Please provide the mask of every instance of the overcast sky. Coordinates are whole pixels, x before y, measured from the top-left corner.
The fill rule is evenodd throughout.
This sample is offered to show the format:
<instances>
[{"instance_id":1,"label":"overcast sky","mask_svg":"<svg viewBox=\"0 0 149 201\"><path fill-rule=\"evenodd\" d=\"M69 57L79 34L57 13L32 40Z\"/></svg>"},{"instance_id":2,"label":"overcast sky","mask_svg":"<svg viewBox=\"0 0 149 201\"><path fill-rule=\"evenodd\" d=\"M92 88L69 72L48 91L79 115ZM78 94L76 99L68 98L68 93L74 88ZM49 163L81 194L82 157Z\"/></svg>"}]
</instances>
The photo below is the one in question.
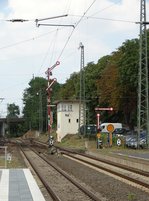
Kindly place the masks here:
<instances>
[{"instance_id":1,"label":"overcast sky","mask_svg":"<svg viewBox=\"0 0 149 201\"><path fill-rule=\"evenodd\" d=\"M45 72L49 66L50 67L58 60L60 61L60 65L53 70L53 78L56 78L59 83L64 83L70 76L74 72L78 72L80 68L80 56L79 43L82 42L84 46L85 54L85 65L89 62L93 61L95 63L104 55L110 54L118 48L124 42L128 39L136 38L139 34L139 25L134 23L140 19L140 0L0 0L0 82L0 98L5 98L0 104L0 116L6 116L6 104L14 103L20 106L20 110L23 107L22 100L24 90L28 87L29 82L33 76L41 76L46 78ZM56 19L47 20L39 23L74 25L77 27L58 27L42 26L36 27L35 19L45 18L68 14L68 16ZM6 20L21 19L30 20L25 22L10 22ZM147 12L147 21L148 19L149 12Z\"/></svg>"}]
</instances>

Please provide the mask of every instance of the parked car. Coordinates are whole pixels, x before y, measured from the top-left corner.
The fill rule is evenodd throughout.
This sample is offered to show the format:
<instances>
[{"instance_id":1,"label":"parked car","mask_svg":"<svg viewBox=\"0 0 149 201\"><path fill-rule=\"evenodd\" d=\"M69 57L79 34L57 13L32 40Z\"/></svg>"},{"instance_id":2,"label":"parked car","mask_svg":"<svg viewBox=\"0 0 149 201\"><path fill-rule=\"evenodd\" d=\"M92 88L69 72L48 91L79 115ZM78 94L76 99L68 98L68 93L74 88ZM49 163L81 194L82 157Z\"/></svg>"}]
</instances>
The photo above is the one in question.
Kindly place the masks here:
<instances>
[{"instance_id":1,"label":"parked car","mask_svg":"<svg viewBox=\"0 0 149 201\"><path fill-rule=\"evenodd\" d=\"M110 124L112 124L114 128L115 129L120 128L118 129L122 129L122 123L103 123L100 125L100 129L102 133L108 133L107 126Z\"/></svg>"},{"instance_id":2,"label":"parked car","mask_svg":"<svg viewBox=\"0 0 149 201\"><path fill-rule=\"evenodd\" d=\"M139 147L142 148L142 149L146 147L147 143L146 144L146 139L142 138L140 138L139 143ZM138 147L138 140L136 139L132 140L130 143L130 147L133 148L137 149Z\"/></svg>"},{"instance_id":3,"label":"parked car","mask_svg":"<svg viewBox=\"0 0 149 201\"><path fill-rule=\"evenodd\" d=\"M135 149L139 147L143 149L144 148L147 146L146 135L146 133L145 132L141 132L140 134L139 145L138 147L138 142L137 133L135 132L133 132L133 135L129 135L125 137L125 143L126 147L132 148L136 148Z\"/></svg>"},{"instance_id":4,"label":"parked car","mask_svg":"<svg viewBox=\"0 0 149 201\"><path fill-rule=\"evenodd\" d=\"M132 148L134 145L134 144L137 140L136 136L132 136L130 135L125 138L125 143L126 147Z\"/></svg>"},{"instance_id":5,"label":"parked car","mask_svg":"<svg viewBox=\"0 0 149 201\"><path fill-rule=\"evenodd\" d=\"M93 137L91 136L96 137L97 131L97 126L93 124L88 124L90 125L85 125L84 127L84 125L80 127L80 134L83 136L85 134L84 138L85 137ZM85 128L85 132L84 130Z\"/></svg>"},{"instance_id":6,"label":"parked car","mask_svg":"<svg viewBox=\"0 0 149 201\"><path fill-rule=\"evenodd\" d=\"M125 128L116 128L113 132L113 136L119 136L117 137L123 136L121 137L128 135L129 129Z\"/></svg>"}]
</instances>

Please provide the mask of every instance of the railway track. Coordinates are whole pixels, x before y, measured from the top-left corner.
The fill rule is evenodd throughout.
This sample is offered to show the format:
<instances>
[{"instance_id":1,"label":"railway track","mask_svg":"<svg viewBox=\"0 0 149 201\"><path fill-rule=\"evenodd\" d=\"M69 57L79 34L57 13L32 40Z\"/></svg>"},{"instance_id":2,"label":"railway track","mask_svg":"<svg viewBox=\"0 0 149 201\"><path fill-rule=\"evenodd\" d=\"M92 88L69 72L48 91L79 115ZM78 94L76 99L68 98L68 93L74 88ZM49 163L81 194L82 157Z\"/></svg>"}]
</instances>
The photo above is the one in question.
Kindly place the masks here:
<instances>
[{"instance_id":1,"label":"railway track","mask_svg":"<svg viewBox=\"0 0 149 201\"><path fill-rule=\"evenodd\" d=\"M36 151L32 149L27 146L22 146L20 145L22 151L36 173L46 188L53 200L59 201L63 201L71 200L76 201L80 200L93 201L100 201L102 200L86 188L81 185L74 179L69 175L47 159L45 155L40 152L40 154Z\"/></svg>"},{"instance_id":2,"label":"railway track","mask_svg":"<svg viewBox=\"0 0 149 201\"><path fill-rule=\"evenodd\" d=\"M100 159L96 157L82 153L78 153L78 152L67 149L66 148L56 147L56 148L60 150L63 155L64 156L69 157L69 158L89 166L89 167L93 168L98 171L103 171L106 175L108 172L108 175L113 176L120 180L138 188L145 191L149 193L149 172L142 171L138 169L130 167L104 159ZM40 142L38 143L40 144L44 146L48 146L45 144ZM34 141L37 143L39 142Z\"/></svg>"}]
</instances>

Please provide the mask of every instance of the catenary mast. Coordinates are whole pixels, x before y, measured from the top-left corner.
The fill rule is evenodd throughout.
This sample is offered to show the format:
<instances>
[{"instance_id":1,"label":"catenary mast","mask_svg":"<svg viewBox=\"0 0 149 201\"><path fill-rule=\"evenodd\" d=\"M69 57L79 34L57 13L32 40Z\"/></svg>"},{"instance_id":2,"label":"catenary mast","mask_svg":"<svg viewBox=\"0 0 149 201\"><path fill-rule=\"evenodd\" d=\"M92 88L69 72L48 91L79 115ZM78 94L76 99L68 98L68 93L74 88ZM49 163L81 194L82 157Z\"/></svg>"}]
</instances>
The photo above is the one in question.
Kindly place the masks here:
<instances>
[{"instance_id":1,"label":"catenary mast","mask_svg":"<svg viewBox=\"0 0 149 201\"><path fill-rule=\"evenodd\" d=\"M138 137L138 147L139 149L140 134L141 130L146 130L147 132L147 145L149 149L149 105L148 100L149 102L148 95L148 70L147 51L147 36L146 25L149 24L149 22L146 22L146 0L141 0L140 13L140 55L139 62L138 81L138 104L137 119Z\"/></svg>"},{"instance_id":2,"label":"catenary mast","mask_svg":"<svg viewBox=\"0 0 149 201\"><path fill-rule=\"evenodd\" d=\"M81 50L81 55L80 70L80 91L79 106L79 134L80 132L80 127L83 126L84 126L84 136L86 133L86 110L85 95L85 76L84 61L84 46L81 42L79 47Z\"/></svg>"}]
</instances>

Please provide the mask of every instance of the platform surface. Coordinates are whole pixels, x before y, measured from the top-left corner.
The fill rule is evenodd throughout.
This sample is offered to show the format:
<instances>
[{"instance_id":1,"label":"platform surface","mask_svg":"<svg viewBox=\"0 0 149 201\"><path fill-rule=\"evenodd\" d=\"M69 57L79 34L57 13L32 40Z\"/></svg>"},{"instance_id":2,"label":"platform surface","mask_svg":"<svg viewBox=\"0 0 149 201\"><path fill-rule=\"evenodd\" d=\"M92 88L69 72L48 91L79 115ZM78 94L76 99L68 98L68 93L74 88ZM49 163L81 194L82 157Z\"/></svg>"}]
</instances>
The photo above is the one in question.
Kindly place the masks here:
<instances>
[{"instance_id":1,"label":"platform surface","mask_svg":"<svg viewBox=\"0 0 149 201\"><path fill-rule=\"evenodd\" d=\"M0 169L0 201L45 201L45 200L38 186L29 169Z\"/></svg>"}]
</instances>

